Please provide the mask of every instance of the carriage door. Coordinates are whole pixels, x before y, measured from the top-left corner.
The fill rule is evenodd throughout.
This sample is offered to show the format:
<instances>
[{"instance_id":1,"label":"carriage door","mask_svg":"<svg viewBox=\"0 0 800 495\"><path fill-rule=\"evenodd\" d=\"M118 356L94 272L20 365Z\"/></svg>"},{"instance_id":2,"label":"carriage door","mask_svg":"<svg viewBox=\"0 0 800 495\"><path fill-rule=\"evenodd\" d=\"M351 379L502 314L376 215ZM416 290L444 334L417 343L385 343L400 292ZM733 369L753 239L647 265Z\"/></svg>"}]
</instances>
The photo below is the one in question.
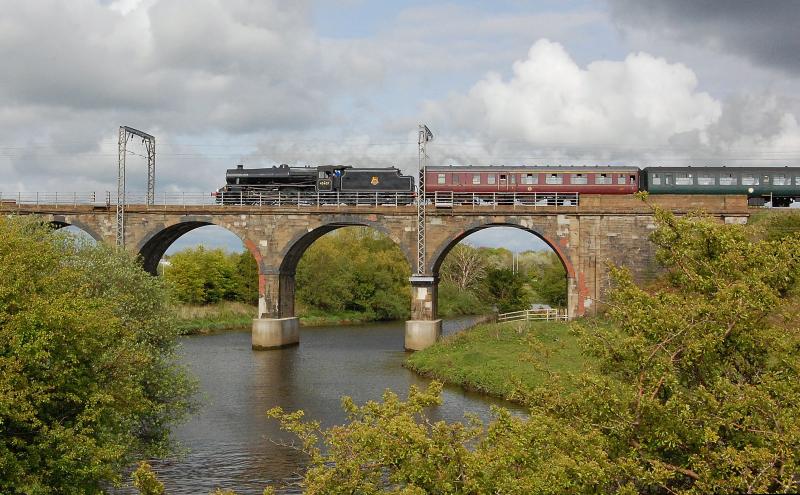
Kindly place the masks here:
<instances>
[{"instance_id":1,"label":"carriage door","mask_svg":"<svg viewBox=\"0 0 800 495\"><path fill-rule=\"evenodd\" d=\"M499 191L507 191L508 189L508 175L506 174L499 174Z\"/></svg>"},{"instance_id":2,"label":"carriage door","mask_svg":"<svg viewBox=\"0 0 800 495\"><path fill-rule=\"evenodd\" d=\"M664 185L669 186L673 185L674 183L673 173L665 173L664 176Z\"/></svg>"}]
</instances>

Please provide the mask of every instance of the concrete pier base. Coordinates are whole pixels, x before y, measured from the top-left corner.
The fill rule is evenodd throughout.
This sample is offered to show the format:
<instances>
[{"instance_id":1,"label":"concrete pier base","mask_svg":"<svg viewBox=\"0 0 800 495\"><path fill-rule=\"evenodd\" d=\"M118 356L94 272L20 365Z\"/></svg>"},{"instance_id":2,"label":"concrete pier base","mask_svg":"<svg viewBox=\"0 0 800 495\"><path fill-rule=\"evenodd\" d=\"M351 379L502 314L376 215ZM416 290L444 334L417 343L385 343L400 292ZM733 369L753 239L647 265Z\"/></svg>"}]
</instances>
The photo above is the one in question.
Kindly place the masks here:
<instances>
[{"instance_id":1,"label":"concrete pier base","mask_svg":"<svg viewBox=\"0 0 800 495\"><path fill-rule=\"evenodd\" d=\"M263 350L279 348L299 344L299 319L296 317L271 319L269 318L257 318L253 319L252 333L251 341L253 350Z\"/></svg>"},{"instance_id":2,"label":"concrete pier base","mask_svg":"<svg viewBox=\"0 0 800 495\"><path fill-rule=\"evenodd\" d=\"M442 319L435 320L412 320L406 321L405 340L404 349L414 351L421 350L431 346L441 337L442 329Z\"/></svg>"}]
</instances>

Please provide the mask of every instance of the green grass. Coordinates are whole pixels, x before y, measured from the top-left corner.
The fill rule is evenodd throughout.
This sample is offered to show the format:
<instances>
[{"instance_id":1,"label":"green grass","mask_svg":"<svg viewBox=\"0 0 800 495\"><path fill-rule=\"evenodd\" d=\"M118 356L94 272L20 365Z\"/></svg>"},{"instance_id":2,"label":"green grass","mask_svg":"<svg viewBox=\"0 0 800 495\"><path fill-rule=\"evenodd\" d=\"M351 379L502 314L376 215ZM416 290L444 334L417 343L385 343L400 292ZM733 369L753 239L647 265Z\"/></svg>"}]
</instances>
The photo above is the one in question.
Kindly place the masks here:
<instances>
[{"instance_id":1,"label":"green grass","mask_svg":"<svg viewBox=\"0 0 800 495\"><path fill-rule=\"evenodd\" d=\"M251 325L253 319L257 313L257 307L243 303L226 301L218 304L198 306L190 305L179 305L175 307L179 328L182 334L197 334L244 327Z\"/></svg>"},{"instance_id":2,"label":"green grass","mask_svg":"<svg viewBox=\"0 0 800 495\"><path fill-rule=\"evenodd\" d=\"M249 327L256 316L258 311L256 306L235 302L226 301L217 304L207 305L178 305L174 308L181 333L185 335L210 333L210 332ZM301 309L298 315L303 326L318 326L341 325L365 323L376 320L373 314L348 311L337 313L331 313Z\"/></svg>"},{"instance_id":3,"label":"green grass","mask_svg":"<svg viewBox=\"0 0 800 495\"><path fill-rule=\"evenodd\" d=\"M446 338L430 348L414 353L405 363L406 367L420 374L469 389L519 402L518 391L544 385L552 378L582 371L588 366L587 358L581 354L576 337L570 332L568 324L552 322L514 322L508 323L480 325Z\"/></svg>"},{"instance_id":4,"label":"green grass","mask_svg":"<svg viewBox=\"0 0 800 495\"><path fill-rule=\"evenodd\" d=\"M319 310L314 310L300 309L297 313L303 326L319 326L342 325L357 324L376 321L374 313L365 313L353 311L345 311L334 313L326 312Z\"/></svg>"}]
</instances>

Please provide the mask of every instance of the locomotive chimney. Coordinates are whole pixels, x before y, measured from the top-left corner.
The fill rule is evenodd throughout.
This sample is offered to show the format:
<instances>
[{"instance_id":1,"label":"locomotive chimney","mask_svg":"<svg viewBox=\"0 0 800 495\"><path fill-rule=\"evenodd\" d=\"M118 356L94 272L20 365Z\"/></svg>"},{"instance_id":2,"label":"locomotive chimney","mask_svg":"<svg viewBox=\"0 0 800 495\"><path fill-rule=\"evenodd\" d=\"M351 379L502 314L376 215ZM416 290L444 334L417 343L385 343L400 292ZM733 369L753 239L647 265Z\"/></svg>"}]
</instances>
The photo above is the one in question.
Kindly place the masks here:
<instances>
[{"instance_id":1,"label":"locomotive chimney","mask_svg":"<svg viewBox=\"0 0 800 495\"><path fill-rule=\"evenodd\" d=\"M243 168L243 164L237 164L237 167L235 167L239 170L242 170Z\"/></svg>"}]
</instances>

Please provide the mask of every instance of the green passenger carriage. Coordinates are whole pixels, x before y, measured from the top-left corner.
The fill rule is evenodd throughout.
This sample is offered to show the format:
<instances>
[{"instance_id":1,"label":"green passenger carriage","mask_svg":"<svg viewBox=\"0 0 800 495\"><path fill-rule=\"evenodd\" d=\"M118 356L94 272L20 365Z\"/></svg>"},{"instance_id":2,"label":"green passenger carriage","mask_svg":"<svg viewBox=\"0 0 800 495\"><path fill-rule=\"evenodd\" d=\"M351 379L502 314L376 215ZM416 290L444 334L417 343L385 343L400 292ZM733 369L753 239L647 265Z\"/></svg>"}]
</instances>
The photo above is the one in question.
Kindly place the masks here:
<instances>
[{"instance_id":1,"label":"green passenger carriage","mask_svg":"<svg viewBox=\"0 0 800 495\"><path fill-rule=\"evenodd\" d=\"M645 167L641 176L641 188L652 194L742 194L748 196L748 203L752 206L762 206L769 202L773 207L786 207L796 200L800 199L800 168L788 167L690 167Z\"/></svg>"}]
</instances>

